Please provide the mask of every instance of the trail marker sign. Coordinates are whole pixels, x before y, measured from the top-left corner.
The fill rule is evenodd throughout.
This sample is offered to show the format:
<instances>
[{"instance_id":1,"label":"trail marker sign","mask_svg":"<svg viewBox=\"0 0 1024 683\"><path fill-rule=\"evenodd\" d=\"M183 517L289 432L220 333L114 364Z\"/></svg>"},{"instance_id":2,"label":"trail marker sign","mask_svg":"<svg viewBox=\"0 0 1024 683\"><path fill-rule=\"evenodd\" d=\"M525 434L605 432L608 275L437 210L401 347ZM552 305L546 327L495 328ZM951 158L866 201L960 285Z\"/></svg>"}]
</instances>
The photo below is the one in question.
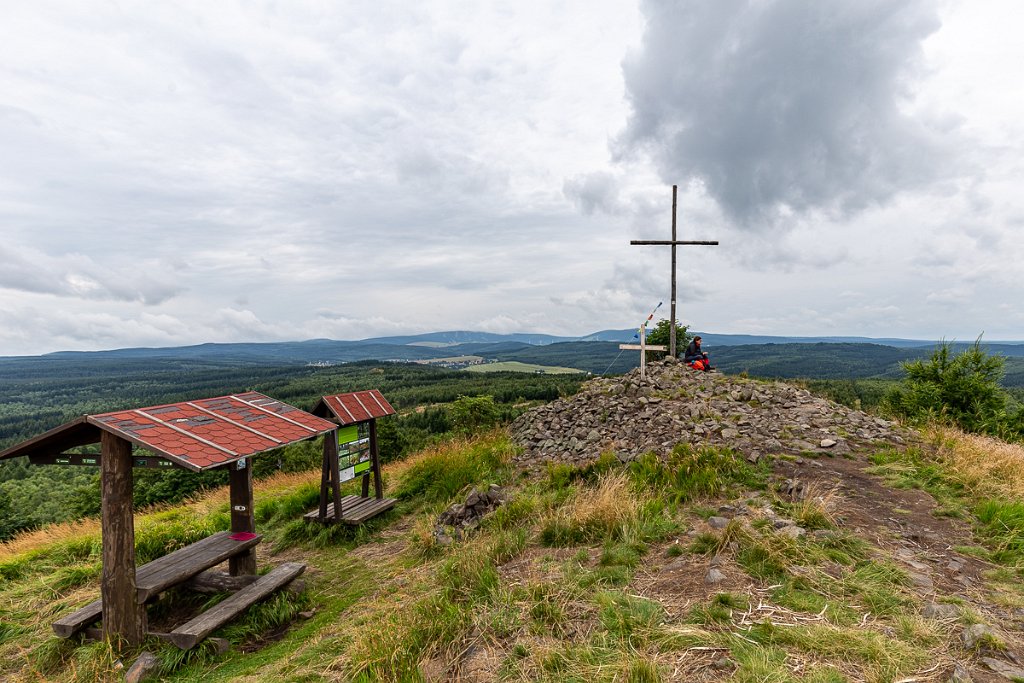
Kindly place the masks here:
<instances>
[{"instance_id":1,"label":"trail marker sign","mask_svg":"<svg viewBox=\"0 0 1024 683\"><path fill-rule=\"evenodd\" d=\"M645 341L646 333L646 321L639 331L640 344L619 344L620 350L640 350L640 371L641 379L645 379L646 352L666 351L665 345L647 345Z\"/></svg>"}]
</instances>

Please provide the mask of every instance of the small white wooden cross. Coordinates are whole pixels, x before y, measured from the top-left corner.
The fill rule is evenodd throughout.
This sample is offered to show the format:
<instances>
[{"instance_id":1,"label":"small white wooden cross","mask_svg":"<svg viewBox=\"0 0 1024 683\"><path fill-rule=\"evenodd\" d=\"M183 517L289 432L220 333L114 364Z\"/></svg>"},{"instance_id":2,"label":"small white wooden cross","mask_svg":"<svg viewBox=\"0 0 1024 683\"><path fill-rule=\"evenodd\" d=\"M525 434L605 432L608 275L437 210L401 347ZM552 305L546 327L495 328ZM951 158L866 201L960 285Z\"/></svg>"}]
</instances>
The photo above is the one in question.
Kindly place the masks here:
<instances>
[{"instance_id":1,"label":"small white wooden cross","mask_svg":"<svg viewBox=\"0 0 1024 683\"><path fill-rule=\"evenodd\" d=\"M645 379L646 352L663 351L667 350L666 346L662 345L646 345L645 339L646 337L646 321L639 330L639 334L640 344L619 344L620 350L640 350L640 373L641 379Z\"/></svg>"}]
</instances>

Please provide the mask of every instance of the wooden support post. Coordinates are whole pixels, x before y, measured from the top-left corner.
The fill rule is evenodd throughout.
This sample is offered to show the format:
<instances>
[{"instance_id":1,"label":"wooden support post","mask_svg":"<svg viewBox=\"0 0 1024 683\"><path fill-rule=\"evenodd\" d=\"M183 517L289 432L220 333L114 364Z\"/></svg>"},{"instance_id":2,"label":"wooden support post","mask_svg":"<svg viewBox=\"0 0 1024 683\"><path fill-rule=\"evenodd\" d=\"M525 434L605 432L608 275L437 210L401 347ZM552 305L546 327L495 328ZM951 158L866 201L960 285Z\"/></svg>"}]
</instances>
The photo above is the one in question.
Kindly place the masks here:
<instances>
[{"instance_id":1,"label":"wooden support post","mask_svg":"<svg viewBox=\"0 0 1024 683\"><path fill-rule=\"evenodd\" d=\"M320 523L325 523L327 518L328 501L331 482L330 447L332 433L324 434L323 441L322 476L320 491L320 503L318 513L318 519Z\"/></svg>"},{"instance_id":2,"label":"wooden support post","mask_svg":"<svg viewBox=\"0 0 1024 683\"><path fill-rule=\"evenodd\" d=\"M235 533L246 532L255 533L254 513L253 480L250 459L243 458L228 465L230 473L229 479L231 512L231 531ZM231 576L248 575L255 575L257 566L255 546L241 554L229 559L229 572Z\"/></svg>"},{"instance_id":3,"label":"wooden support post","mask_svg":"<svg viewBox=\"0 0 1024 683\"><path fill-rule=\"evenodd\" d=\"M369 489L371 473L374 471L373 464L373 453L375 445L376 434L375 433L375 420L371 420L369 423L370 435L370 440L371 468L362 476L361 485L361 496L365 498L369 497Z\"/></svg>"},{"instance_id":4,"label":"wooden support post","mask_svg":"<svg viewBox=\"0 0 1024 683\"><path fill-rule=\"evenodd\" d=\"M374 480L375 496L378 500L383 498L383 493L377 435L376 424L376 419L370 421L369 426L369 441L371 460L371 467Z\"/></svg>"},{"instance_id":5,"label":"wooden support post","mask_svg":"<svg viewBox=\"0 0 1024 683\"><path fill-rule=\"evenodd\" d=\"M124 640L130 645L139 645L144 638L146 629L145 606L137 601L136 573L133 519L133 494L132 443L104 430L101 435L101 463L102 569L101 588L103 633L107 638Z\"/></svg>"},{"instance_id":6,"label":"wooden support post","mask_svg":"<svg viewBox=\"0 0 1024 683\"><path fill-rule=\"evenodd\" d=\"M338 445L339 434L337 430L333 430L324 436L325 442L325 451L328 455L328 462L331 481L330 487L334 506L334 517L337 522L343 521L343 511L340 488L340 479Z\"/></svg>"},{"instance_id":7,"label":"wooden support post","mask_svg":"<svg viewBox=\"0 0 1024 683\"><path fill-rule=\"evenodd\" d=\"M671 256L671 289L670 312L670 336L669 353L673 358L677 357L676 304L677 291L676 282L677 258L676 248L677 234L677 186L673 184L672 189Z\"/></svg>"}]
</instances>

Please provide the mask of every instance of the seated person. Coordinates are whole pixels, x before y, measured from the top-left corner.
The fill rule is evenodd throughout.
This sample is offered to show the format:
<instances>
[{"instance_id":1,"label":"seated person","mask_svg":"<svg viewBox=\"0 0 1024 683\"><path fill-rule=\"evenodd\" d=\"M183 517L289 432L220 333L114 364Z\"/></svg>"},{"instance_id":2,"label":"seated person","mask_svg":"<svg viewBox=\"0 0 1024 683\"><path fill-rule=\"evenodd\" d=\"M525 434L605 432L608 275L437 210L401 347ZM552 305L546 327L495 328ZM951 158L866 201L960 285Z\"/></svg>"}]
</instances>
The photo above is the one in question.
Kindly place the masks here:
<instances>
[{"instance_id":1,"label":"seated person","mask_svg":"<svg viewBox=\"0 0 1024 683\"><path fill-rule=\"evenodd\" d=\"M691 365L697 369L708 371L714 368L710 367L709 355L701 350L702 338L696 335L684 352L684 362Z\"/></svg>"}]
</instances>

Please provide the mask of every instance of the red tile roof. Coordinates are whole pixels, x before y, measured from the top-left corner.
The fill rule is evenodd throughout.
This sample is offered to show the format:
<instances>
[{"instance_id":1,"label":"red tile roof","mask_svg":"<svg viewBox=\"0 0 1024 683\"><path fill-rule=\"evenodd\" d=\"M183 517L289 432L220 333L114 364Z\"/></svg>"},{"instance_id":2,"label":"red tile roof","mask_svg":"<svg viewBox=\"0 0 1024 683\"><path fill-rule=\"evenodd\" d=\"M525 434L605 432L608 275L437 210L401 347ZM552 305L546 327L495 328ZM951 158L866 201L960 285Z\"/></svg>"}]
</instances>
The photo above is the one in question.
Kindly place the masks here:
<instances>
[{"instance_id":1,"label":"red tile roof","mask_svg":"<svg viewBox=\"0 0 1024 683\"><path fill-rule=\"evenodd\" d=\"M179 465L195 471L204 470L331 431L337 427L331 422L256 392L248 392L234 395L87 416L84 422L122 437ZM81 419L0 453L0 458L32 454L45 448L62 447L68 437L82 430ZM97 431L89 442L94 443Z\"/></svg>"},{"instance_id":2,"label":"red tile roof","mask_svg":"<svg viewBox=\"0 0 1024 683\"><path fill-rule=\"evenodd\" d=\"M326 415L327 411L336 418L342 426L361 423L396 413L394 409L378 390L369 390L360 392L323 396L314 409L314 413L320 415Z\"/></svg>"}]
</instances>

